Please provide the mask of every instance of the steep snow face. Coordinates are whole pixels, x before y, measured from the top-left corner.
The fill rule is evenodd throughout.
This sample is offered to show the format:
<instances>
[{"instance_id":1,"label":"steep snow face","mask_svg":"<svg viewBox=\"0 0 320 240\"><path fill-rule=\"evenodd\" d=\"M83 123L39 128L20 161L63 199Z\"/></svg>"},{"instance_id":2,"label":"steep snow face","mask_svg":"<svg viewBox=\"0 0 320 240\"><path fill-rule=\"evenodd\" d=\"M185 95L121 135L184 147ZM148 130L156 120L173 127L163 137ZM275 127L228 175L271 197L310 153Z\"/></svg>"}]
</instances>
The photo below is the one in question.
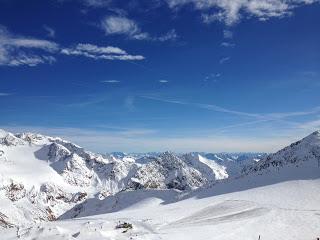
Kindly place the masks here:
<instances>
[{"instance_id":1,"label":"steep snow face","mask_svg":"<svg viewBox=\"0 0 320 240\"><path fill-rule=\"evenodd\" d=\"M11 178L19 182L23 183L26 187L30 188L33 186L39 187L43 182L50 180L55 182L58 184L64 184L64 182L60 175L53 169L49 166L45 158L43 158L37 154L41 149L41 146L30 146L27 144L14 146L0 145L0 151L2 156L0 158L0 175L5 176L3 177Z\"/></svg>"},{"instance_id":2,"label":"steep snow face","mask_svg":"<svg viewBox=\"0 0 320 240\"><path fill-rule=\"evenodd\" d=\"M36 134L19 134L15 135L2 130L0 133L0 213L4 215L7 223L16 225L34 221L53 220L66 211L81 201L85 201L83 197L76 201L74 195L80 190L71 186L65 180L63 175L50 166L52 157L58 158L63 152L66 156L68 152L64 149L56 149L55 153L51 156L49 153L50 144L57 139ZM58 191L55 189L59 189L60 194L57 198L53 197L54 192ZM72 200L66 201L67 197L62 197L62 192ZM44 187L50 185L56 187Z\"/></svg>"},{"instance_id":3,"label":"steep snow face","mask_svg":"<svg viewBox=\"0 0 320 240\"><path fill-rule=\"evenodd\" d=\"M312 168L313 167L320 170L320 132L316 131L303 139L294 143L275 153L268 156L263 160L260 161L255 164L244 169L244 173L248 174L249 173L256 172L260 174L267 172L274 171L278 171L282 168L286 166L291 166L299 167L299 166Z\"/></svg>"},{"instance_id":4,"label":"steep snow face","mask_svg":"<svg viewBox=\"0 0 320 240\"><path fill-rule=\"evenodd\" d=\"M219 164L215 161L214 160L210 160L201 155L197 153L189 153L182 156L182 157L185 161L187 163L192 166L203 174L207 179L212 180L221 180L229 177L225 166Z\"/></svg>"}]
</instances>

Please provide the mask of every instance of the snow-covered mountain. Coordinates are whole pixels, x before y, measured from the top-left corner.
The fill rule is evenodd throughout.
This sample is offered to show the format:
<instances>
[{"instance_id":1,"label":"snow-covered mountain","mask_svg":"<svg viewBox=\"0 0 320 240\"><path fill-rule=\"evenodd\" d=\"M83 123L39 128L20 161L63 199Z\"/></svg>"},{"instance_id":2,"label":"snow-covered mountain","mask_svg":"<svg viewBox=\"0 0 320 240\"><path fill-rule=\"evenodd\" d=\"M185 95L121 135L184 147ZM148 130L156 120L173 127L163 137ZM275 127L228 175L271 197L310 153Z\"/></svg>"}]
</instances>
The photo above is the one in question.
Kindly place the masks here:
<instances>
[{"instance_id":1,"label":"snow-covered mountain","mask_svg":"<svg viewBox=\"0 0 320 240\"><path fill-rule=\"evenodd\" d=\"M30 223L90 216L98 214L107 214L109 219L123 219L126 213L135 217L131 219L138 227L139 234L145 231L152 235L151 239L158 239L154 235L158 228L172 224L182 227L197 226L199 221L206 224L224 222L227 218L231 223L240 216L240 220L264 215L271 211L278 213L272 204L280 204L282 210L289 207L273 199L287 196L291 199L284 200L297 212L293 215L285 215L286 221L292 221L299 211L299 204L312 204L315 214L320 206L310 199L312 192L320 194L320 185L315 184L320 179L320 133L316 132L276 153L266 156L262 154L221 154L199 153L176 154L171 152L144 154L127 154L117 153L101 155L89 152L77 145L61 139L32 133L14 134L0 130L0 227L9 228L16 226L29 226ZM51 232L63 237L56 239L72 239L70 234L65 235L69 230L61 230L61 226ZM127 239L133 235L117 235L117 239ZM40 236L43 233L29 233L25 236ZM116 233L108 233L101 232L102 238ZM150 226L143 219L153 219ZM154 219L165 213L164 219ZM24 236L24 233L17 232L15 236ZM306 190L300 190L300 181ZM166 228L173 236L177 234ZM246 239L256 239L256 235L252 236ZM223 235L228 239L232 239L230 235ZM318 221L308 215L312 221ZM80 239L91 239L87 236ZM284 194L277 193L280 189ZM189 209L184 212L181 208ZM208 200L194 200L204 198ZM238 200L229 202L233 198ZM286 189L285 182L289 184ZM160 209L155 212L155 207ZM188 211L194 212L188 215ZM48 232L46 236L52 236ZM293 191L297 192L297 197ZM264 216L261 221L265 221Z\"/></svg>"},{"instance_id":2,"label":"snow-covered mountain","mask_svg":"<svg viewBox=\"0 0 320 240\"><path fill-rule=\"evenodd\" d=\"M148 190L139 189L135 191L123 191L103 200L89 199L63 214L61 219L69 219L76 216L80 217L76 221L70 220L54 223L59 230L62 223L65 224L64 233L79 233L78 239L89 239L93 237L121 239L211 239L213 235L215 239L232 240L236 238L252 240L261 239L271 240L278 239L315 239L319 236L320 214L320 169L318 165L319 133L315 132L306 138L278 152L267 157L248 168L245 168L242 175L230 180L215 181L211 186L181 193L171 189L161 191L152 189ZM115 226L118 221L125 221L133 224L133 229L129 231L116 230ZM193 154L188 154L187 159L195 160ZM41 236L41 233L34 232L32 236ZM90 228L85 225L86 221L90 221ZM63 236L62 232L57 235ZM50 227L45 225L44 229ZM84 231L80 228L84 226ZM47 232L43 235L48 236ZM204 168L202 172L206 172Z\"/></svg>"},{"instance_id":3,"label":"snow-covered mountain","mask_svg":"<svg viewBox=\"0 0 320 240\"><path fill-rule=\"evenodd\" d=\"M226 177L225 174L221 174L216 172L217 179L222 179L228 177L234 177L240 175L244 167L249 166L259 161L268 155L265 153L215 153L197 152L191 152L186 154L185 153L179 154L175 153L175 157L176 156L183 159L183 160L190 161L190 157L194 158L198 161L203 162L204 160L206 164L213 165L220 166L224 167L224 171L228 173ZM159 152L141 153L134 153L114 152L111 153L107 153L105 156L109 157L113 157L124 160L129 159L133 159L137 163L143 164L148 163L164 153Z\"/></svg>"},{"instance_id":4,"label":"snow-covered mountain","mask_svg":"<svg viewBox=\"0 0 320 240\"><path fill-rule=\"evenodd\" d=\"M273 154L268 155L267 157L260 161L252 165L247 166L241 171L245 174L267 174L271 172L278 172L284 169L293 168L298 168L301 173L305 169L314 168L320 170L320 131L316 131L299 141L295 142L288 146Z\"/></svg>"},{"instance_id":5,"label":"snow-covered mountain","mask_svg":"<svg viewBox=\"0 0 320 240\"><path fill-rule=\"evenodd\" d=\"M81 147L62 139L29 133L15 134L0 130L0 201L4 201L0 208L0 212L9 218L11 223L16 224L23 220L27 222L31 220L37 221L44 220L53 220L64 212L87 198L95 198L103 199L108 196L113 195L121 191L140 189L166 189L191 190L228 177L225 167L198 154L187 154L183 155L170 152L156 154L136 155L132 156L117 154L101 155L86 151ZM31 208L39 209L39 213L35 210L29 214ZM9 207L18 210L8 211Z\"/></svg>"}]
</instances>

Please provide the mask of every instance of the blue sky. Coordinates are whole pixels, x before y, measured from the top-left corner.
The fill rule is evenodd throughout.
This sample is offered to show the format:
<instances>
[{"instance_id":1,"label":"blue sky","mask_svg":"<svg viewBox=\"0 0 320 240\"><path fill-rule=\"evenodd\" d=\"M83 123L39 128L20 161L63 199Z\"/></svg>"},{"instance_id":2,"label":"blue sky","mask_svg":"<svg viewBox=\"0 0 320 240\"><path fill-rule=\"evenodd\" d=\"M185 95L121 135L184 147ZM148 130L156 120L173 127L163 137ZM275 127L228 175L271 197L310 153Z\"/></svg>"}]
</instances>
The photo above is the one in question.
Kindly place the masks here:
<instances>
[{"instance_id":1,"label":"blue sky","mask_svg":"<svg viewBox=\"0 0 320 240\"><path fill-rule=\"evenodd\" d=\"M0 127L14 132L29 131L64 137L94 151L104 152L111 151L164 151L273 151L320 128L320 28L320 1L316 0L143 0L42 0L36 1L0 0Z\"/></svg>"}]
</instances>

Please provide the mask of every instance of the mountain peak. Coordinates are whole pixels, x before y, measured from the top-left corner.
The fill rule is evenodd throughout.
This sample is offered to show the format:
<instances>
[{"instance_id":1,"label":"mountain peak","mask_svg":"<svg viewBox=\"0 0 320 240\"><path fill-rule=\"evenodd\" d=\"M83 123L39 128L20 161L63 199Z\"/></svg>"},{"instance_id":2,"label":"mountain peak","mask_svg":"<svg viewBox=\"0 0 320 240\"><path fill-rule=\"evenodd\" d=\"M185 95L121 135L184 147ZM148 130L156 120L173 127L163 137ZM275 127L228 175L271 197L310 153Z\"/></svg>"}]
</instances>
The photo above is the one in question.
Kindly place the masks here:
<instances>
[{"instance_id":1,"label":"mountain peak","mask_svg":"<svg viewBox=\"0 0 320 240\"><path fill-rule=\"evenodd\" d=\"M302 141L304 140L315 141L319 141L320 139L320 130L316 130L318 131L315 131L306 137L302 139Z\"/></svg>"},{"instance_id":2,"label":"mountain peak","mask_svg":"<svg viewBox=\"0 0 320 240\"><path fill-rule=\"evenodd\" d=\"M0 138L3 138L7 136L8 134L8 132L2 129L0 129Z\"/></svg>"}]
</instances>

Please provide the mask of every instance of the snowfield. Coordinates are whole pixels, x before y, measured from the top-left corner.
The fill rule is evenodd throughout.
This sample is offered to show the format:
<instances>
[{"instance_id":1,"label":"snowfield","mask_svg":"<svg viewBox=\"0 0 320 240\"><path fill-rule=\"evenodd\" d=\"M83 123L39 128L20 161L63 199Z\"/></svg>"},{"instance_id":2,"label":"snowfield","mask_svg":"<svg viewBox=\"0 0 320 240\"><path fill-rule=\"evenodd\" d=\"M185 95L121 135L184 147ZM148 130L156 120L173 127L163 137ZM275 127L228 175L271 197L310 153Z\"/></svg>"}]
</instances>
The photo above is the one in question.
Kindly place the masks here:
<instances>
[{"instance_id":1,"label":"snowfield","mask_svg":"<svg viewBox=\"0 0 320 240\"><path fill-rule=\"evenodd\" d=\"M195 153L179 155L170 152L136 157L136 156L101 155L88 152L78 146L60 139L33 134L20 134L16 135L0 130L0 239L54 239L98 239L210 239L227 240L232 239L263 240L293 239L298 240L317 239L320 235L320 133L316 132L274 154L269 155L261 159L254 155L240 164L236 157Z\"/></svg>"}]
</instances>

